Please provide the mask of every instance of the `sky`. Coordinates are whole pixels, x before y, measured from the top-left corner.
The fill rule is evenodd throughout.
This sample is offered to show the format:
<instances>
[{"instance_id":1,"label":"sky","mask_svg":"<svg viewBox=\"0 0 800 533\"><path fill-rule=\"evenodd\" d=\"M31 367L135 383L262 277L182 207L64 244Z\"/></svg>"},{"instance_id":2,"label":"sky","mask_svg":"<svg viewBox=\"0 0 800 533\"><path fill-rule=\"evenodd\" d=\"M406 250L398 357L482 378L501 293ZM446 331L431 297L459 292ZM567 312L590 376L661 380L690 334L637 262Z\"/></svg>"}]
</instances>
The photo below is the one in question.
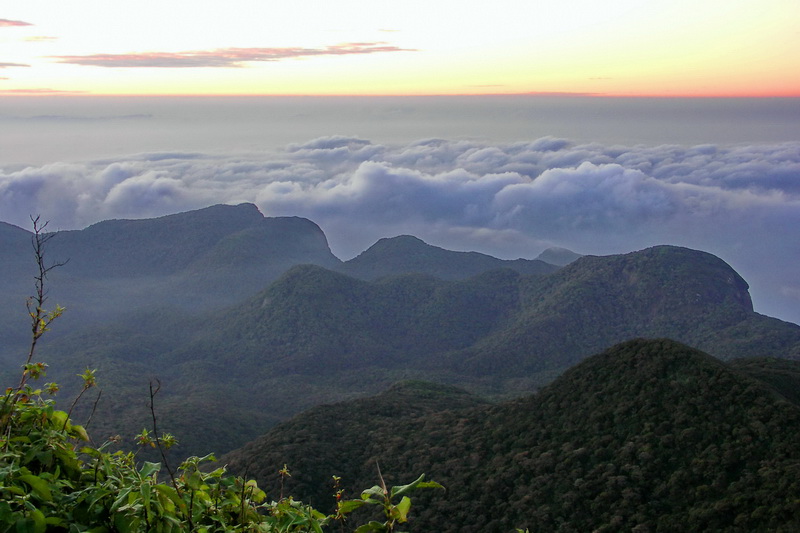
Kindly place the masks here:
<instances>
[{"instance_id":1,"label":"sky","mask_svg":"<svg viewBox=\"0 0 800 533\"><path fill-rule=\"evenodd\" d=\"M0 220L28 228L31 214L43 216L56 229L78 229L106 219L155 217L221 203L254 202L265 216L303 216L319 224L339 258L350 259L381 238L410 233L447 249L480 251L504 258L534 258L548 246L562 246L583 254L625 253L663 243L709 251L726 261L749 282L756 311L800 324L800 57L800 2L794 0L517 1L385 0L204 1L4 0L0 6Z\"/></svg>"},{"instance_id":2,"label":"sky","mask_svg":"<svg viewBox=\"0 0 800 533\"><path fill-rule=\"evenodd\" d=\"M5 0L0 7L0 94L297 95L344 94L385 95L570 93L615 96L800 96L800 3L795 0L607 0L603 2L583 0L499 0L465 3L461 0L295 0L288 2L257 0L142 0L134 2L39 0Z\"/></svg>"}]
</instances>

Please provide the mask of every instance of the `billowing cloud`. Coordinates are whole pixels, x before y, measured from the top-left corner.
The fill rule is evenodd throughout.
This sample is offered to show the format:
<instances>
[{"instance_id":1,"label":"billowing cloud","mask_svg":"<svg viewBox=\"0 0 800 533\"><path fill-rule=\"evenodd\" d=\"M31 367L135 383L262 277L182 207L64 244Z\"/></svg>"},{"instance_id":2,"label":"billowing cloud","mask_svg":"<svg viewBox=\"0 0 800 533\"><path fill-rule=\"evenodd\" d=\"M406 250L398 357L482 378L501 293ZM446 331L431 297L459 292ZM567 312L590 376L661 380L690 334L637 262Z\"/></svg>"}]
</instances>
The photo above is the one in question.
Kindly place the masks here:
<instances>
[{"instance_id":1,"label":"billowing cloud","mask_svg":"<svg viewBox=\"0 0 800 533\"><path fill-rule=\"evenodd\" d=\"M288 59L321 56L357 55L390 52L405 52L414 50L392 46L384 42L363 42L361 43L345 43L319 48L284 47L268 48L228 48L205 51L167 52L151 52L120 54L97 54L81 56L52 56L61 63L112 68L178 68L217 67L233 68L242 67L249 62L272 62Z\"/></svg>"},{"instance_id":2,"label":"billowing cloud","mask_svg":"<svg viewBox=\"0 0 800 533\"><path fill-rule=\"evenodd\" d=\"M5 27L17 27L32 26L32 24L24 21L4 19L0 19L0 28Z\"/></svg>"},{"instance_id":3,"label":"billowing cloud","mask_svg":"<svg viewBox=\"0 0 800 533\"><path fill-rule=\"evenodd\" d=\"M412 233L431 243L453 249L476 250L506 258L535 257L546 246L561 245L581 253L603 254L624 252L658 244L674 244L709 251L731 263L750 283L757 310L800 322L800 280L796 272L800 252L800 143L747 145L651 146L610 146L599 144L576 144L566 139L548 137L526 142L499 144L468 140L427 139L398 146L383 146L358 137L330 136L290 145L284 151L245 156L173 152L147 153L113 160L40 166L0 173L0 219L25 227L31 213L41 214L62 229L82 227L103 219L157 216L219 203L254 202L266 216L302 216L314 220L325 230L334 252L344 259L354 256L382 237Z\"/></svg>"}]
</instances>

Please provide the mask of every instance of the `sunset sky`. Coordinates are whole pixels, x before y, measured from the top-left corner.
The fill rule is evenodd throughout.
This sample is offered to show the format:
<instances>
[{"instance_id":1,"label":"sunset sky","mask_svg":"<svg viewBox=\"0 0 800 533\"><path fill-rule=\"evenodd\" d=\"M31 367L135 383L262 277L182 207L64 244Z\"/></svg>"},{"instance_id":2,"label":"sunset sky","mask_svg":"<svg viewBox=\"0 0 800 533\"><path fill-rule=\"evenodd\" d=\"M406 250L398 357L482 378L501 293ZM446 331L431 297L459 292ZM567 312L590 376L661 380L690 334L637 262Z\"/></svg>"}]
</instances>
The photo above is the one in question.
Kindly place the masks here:
<instances>
[{"instance_id":1,"label":"sunset sky","mask_svg":"<svg viewBox=\"0 0 800 533\"><path fill-rule=\"evenodd\" d=\"M216 95L239 94L388 94L393 95L519 93L574 93L619 96L800 96L800 3L796 0L612 0L608 1L506 0L467 3L460 0L294 0L287 2L256 0L207 1L203 0L142 0L135 2L36 0L7 0L0 7L0 94L181 94Z\"/></svg>"}]
</instances>

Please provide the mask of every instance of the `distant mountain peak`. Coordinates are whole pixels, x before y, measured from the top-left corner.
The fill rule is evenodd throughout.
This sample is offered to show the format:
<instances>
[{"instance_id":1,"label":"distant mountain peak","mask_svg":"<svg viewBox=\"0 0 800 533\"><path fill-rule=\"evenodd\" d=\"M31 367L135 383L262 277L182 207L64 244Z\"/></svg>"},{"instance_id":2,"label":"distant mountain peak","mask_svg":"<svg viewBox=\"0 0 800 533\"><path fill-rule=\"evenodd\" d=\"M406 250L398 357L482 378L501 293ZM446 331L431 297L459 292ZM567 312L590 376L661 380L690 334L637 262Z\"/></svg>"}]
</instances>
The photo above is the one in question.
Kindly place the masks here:
<instances>
[{"instance_id":1,"label":"distant mountain peak","mask_svg":"<svg viewBox=\"0 0 800 533\"><path fill-rule=\"evenodd\" d=\"M559 266L564 266L582 257L582 255L562 247L550 247L543 251L536 259L551 264Z\"/></svg>"},{"instance_id":2,"label":"distant mountain peak","mask_svg":"<svg viewBox=\"0 0 800 533\"><path fill-rule=\"evenodd\" d=\"M408 235L402 235L394 237L381 239L361 254L345 263L341 270L346 273L364 279L374 279L387 276L410 273L420 273L451 280L468 278L490 270L509 268L523 274L545 274L554 271L556 267L541 261L520 259L512 261L502 260L483 253L454 251L431 245L414 236Z\"/></svg>"},{"instance_id":3,"label":"distant mountain peak","mask_svg":"<svg viewBox=\"0 0 800 533\"><path fill-rule=\"evenodd\" d=\"M217 224L222 222L227 226L237 222L242 223L253 223L264 217L255 205L251 203L242 203L237 205L217 204L199 209L165 215L158 217L130 219L111 219L98 222L87 227L86 230L95 231L101 228L138 227L147 227L152 225L169 223L174 224L193 225L205 223Z\"/></svg>"},{"instance_id":4,"label":"distant mountain peak","mask_svg":"<svg viewBox=\"0 0 800 533\"><path fill-rule=\"evenodd\" d=\"M414 249L423 250L443 250L443 249L429 244L417 237L405 234L392 237L382 238L360 255L371 253L378 251L384 252L388 250L407 251Z\"/></svg>"}]
</instances>

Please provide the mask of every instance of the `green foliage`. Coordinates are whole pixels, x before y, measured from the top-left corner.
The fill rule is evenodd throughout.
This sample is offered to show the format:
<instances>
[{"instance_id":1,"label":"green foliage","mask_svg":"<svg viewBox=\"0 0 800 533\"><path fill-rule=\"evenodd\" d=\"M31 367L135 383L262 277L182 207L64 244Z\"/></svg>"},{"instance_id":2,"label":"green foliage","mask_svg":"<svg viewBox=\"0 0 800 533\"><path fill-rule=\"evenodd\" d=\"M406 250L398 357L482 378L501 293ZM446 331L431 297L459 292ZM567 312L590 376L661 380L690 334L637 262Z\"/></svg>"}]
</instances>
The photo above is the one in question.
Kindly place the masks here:
<instances>
[{"instance_id":1,"label":"green foliage","mask_svg":"<svg viewBox=\"0 0 800 533\"><path fill-rule=\"evenodd\" d=\"M109 453L100 448L77 444L89 440L85 430L69 421L65 412L54 409L52 400L44 400L33 390L19 396L11 390L3 399L5 428L0 457L0 531L90 531L94 532L183 531L314 531L331 519L306 506L290 500L266 501L266 494L253 482L225 475L223 467L206 473L199 466L213 457L189 459L181 465L174 485L159 481L160 464L151 462L136 463L134 453L121 452ZM141 444L151 444L149 440L142 439Z\"/></svg>"},{"instance_id":2,"label":"green foliage","mask_svg":"<svg viewBox=\"0 0 800 533\"><path fill-rule=\"evenodd\" d=\"M225 531L260 532L322 532L325 526L344 519L350 512L365 504L382 504L387 513L385 522L368 524L356 531L394 531L394 524L406 522L410 503L406 494L416 489L438 487L436 483L422 481L423 477L406 486L394 487L385 498L373 489L366 490L359 500L340 500L335 514L326 515L290 497L271 500L255 481L227 475L224 467L206 471L202 466L214 460L214 456L192 457L181 464L172 484L159 480L162 464L149 461L137 462L135 453L118 451L113 453L86 444L89 438L84 428L71 422L65 412L54 409L53 400L41 398L39 390L26 389L21 393L10 389L2 398L3 435L0 442L0 530L40 533L60 531L81 532L220 532ZM154 441L146 430L136 437L141 446L155 446ZM173 437L166 435L159 440L168 446Z\"/></svg>"},{"instance_id":3,"label":"green foliage","mask_svg":"<svg viewBox=\"0 0 800 533\"><path fill-rule=\"evenodd\" d=\"M376 505L382 507L386 521L382 523L378 521L373 520L357 528L354 533L367 533L371 532L384 533L393 532L398 524L405 524L408 520L408 515L411 505L411 499L406 495L419 488L443 488L440 484L431 481L425 482L422 474L418 479L408 485L395 486L388 490L381 475L381 485L376 485L362 492L360 500L352 500L338 503L338 513L343 514L354 510L364 505Z\"/></svg>"}]
</instances>

